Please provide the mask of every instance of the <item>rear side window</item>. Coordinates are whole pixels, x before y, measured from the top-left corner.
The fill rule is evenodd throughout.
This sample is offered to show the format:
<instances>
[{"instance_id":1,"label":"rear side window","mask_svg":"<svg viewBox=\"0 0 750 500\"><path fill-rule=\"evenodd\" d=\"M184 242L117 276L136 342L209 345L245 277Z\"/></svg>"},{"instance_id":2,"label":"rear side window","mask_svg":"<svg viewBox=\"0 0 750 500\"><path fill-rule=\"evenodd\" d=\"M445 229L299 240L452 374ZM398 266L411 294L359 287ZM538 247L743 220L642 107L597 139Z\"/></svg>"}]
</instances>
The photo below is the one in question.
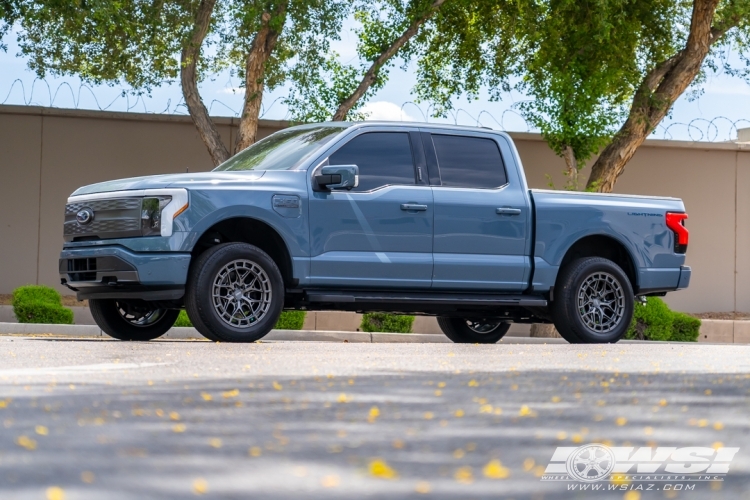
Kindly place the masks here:
<instances>
[{"instance_id":1,"label":"rear side window","mask_svg":"<svg viewBox=\"0 0 750 500\"><path fill-rule=\"evenodd\" d=\"M349 165L353 164L359 166L359 186L353 191L367 191L388 185L415 185L415 172L409 135L405 133L395 132L373 132L360 135L353 139L338 150L329 157L329 165Z\"/></svg>"},{"instance_id":2,"label":"rear side window","mask_svg":"<svg viewBox=\"0 0 750 500\"><path fill-rule=\"evenodd\" d=\"M498 145L494 140L473 137L432 134L432 138L437 156L442 186L447 187L480 188L496 188L507 183L505 171Z\"/></svg>"}]
</instances>

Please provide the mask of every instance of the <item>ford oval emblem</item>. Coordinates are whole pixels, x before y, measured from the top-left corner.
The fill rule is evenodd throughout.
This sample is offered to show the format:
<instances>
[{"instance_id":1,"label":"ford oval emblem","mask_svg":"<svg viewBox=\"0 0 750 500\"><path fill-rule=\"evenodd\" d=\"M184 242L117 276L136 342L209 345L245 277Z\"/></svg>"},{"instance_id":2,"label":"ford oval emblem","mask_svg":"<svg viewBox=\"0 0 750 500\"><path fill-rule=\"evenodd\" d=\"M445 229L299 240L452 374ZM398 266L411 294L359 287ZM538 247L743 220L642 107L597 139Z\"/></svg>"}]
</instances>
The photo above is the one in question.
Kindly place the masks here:
<instances>
[{"instance_id":1,"label":"ford oval emblem","mask_svg":"<svg viewBox=\"0 0 750 500\"><path fill-rule=\"evenodd\" d=\"M76 218L77 222L81 225L86 225L91 223L94 219L94 212L89 208L85 208L76 213Z\"/></svg>"}]
</instances>

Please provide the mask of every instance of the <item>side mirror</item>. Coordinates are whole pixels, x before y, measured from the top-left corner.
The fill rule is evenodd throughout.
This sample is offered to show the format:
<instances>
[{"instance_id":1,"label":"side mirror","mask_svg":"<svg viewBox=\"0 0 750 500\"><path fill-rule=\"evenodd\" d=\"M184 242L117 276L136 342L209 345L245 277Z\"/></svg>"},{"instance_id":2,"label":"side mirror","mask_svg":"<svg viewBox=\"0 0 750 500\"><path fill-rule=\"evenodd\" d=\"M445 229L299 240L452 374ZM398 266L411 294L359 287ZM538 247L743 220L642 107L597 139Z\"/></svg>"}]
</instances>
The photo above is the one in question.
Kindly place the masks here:
<instances>
[{"instance_id":1,"label":"side mirror","mask_svg":"<svg viewBox=\"0 0 750 500\"><path fill-rule=\"evenodd\" d=\"M358 165L330 165L322 167L318 173L314 177L318 187L329 190L334 189L345 189L349 190L358 186Z\"/></svg>"}]
</instances>

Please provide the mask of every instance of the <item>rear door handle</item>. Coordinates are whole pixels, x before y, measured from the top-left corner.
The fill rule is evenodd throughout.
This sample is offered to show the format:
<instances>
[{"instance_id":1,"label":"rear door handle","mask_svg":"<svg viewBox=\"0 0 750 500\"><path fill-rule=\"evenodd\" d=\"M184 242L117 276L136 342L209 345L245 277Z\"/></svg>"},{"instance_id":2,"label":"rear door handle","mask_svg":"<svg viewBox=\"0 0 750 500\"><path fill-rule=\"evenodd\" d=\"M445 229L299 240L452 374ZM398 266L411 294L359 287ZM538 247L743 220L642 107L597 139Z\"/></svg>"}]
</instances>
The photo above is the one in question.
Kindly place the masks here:
<instances>
[{"instance_id":1,"label":"rear door handle","mask_svg":"<svg viewBox=\"0 0 750 500\"><path fill-rule=\"evenodd\" d=\"M425 205L410 203L404 203L400 205L401 210L408 211L426 211L428 207Z\"/></svg>"},{"instance_id":2,"label":"rear door handle","mask_svg":"<svg viewBox=\"0 0 750 500\"><path fill-rule=\"evenodd\" d=\"M496 209L496 213L502 215L520 215L522 211L521 210L516 208L502 207L503 208L498 208Z\"/></svg>"}]
</instances>

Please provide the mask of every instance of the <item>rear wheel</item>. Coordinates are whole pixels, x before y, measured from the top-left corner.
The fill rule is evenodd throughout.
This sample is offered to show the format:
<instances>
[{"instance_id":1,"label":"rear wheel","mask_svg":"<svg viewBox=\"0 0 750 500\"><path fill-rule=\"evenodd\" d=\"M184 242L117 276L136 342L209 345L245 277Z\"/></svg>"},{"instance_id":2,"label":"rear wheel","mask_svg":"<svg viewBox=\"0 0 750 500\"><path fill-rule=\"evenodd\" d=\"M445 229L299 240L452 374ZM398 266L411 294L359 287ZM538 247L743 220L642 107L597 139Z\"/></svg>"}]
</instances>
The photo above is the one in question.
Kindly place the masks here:
<instances>
[{"instance_id":1,"label":"rear wheel","mask_svg":"<svg viewBox=\"0 0 750 500\"><path fill-rule=\"evenodd\" d=\"M625 335L632 319L634 304L634 294L628 277L618 265L607 259L596 257L589 257L576 260L568 264L561 270L555 289L555 296L551 308L555 326L561 336L571 343L610 343L617 342Z\"/></svg>"},{"instance_id":2,"label":"rear wheel","mask_svg":"<svg viewBox=\"0 0 750 500\"><path fill-rule=\"evenodd\" d=\"M507 332L510 327L510 323L491 320L472 320L460 318L446 317L438 317L437 322L444 334L455 343L473 343L490 344L498 342Z\"/></svg>"},{"instance_id":3,"label":"rear wheel","mask_svg":"<svg viewBox=\"0 0 750 500\"><path fill-rule=\"evenodd\" d=\"M179 314L178 310L159 308L146 301L119 301L115 299L89 299L89 307L93 318L102 331L112 337L120 340L141 341L148 341L159 337L166 333L175 323Z\"/></svg>"},{"instance_id":4,"label":"rear wheel","mask_svg":"<svg viewBox=\"0 0 750 500\"><path fill-rule=\"evenodd\" d=\"M186 310L195 328L207 338L215 341L232 342L254 342L269 333L276 323L283 307L285 291L281 274L273 259L260 249L252 245L244 243L228 243L213 247L200 256L191 269L186 296Z\"/></svg>"}]
</instances>

